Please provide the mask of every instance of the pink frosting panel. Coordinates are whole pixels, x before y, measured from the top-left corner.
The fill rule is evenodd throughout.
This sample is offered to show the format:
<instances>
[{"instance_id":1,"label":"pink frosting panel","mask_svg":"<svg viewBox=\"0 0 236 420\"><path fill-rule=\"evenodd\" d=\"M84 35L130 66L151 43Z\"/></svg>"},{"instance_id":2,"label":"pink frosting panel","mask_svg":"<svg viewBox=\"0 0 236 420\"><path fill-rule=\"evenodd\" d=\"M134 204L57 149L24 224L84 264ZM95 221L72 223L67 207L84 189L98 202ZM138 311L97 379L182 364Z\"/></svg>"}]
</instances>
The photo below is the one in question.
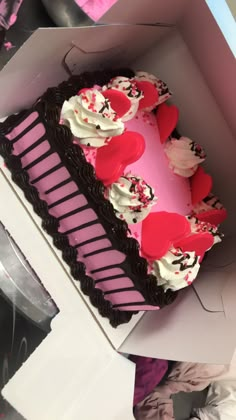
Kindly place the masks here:
<instances>
[{"instance_id":1,"label":"pink frosting panel","mask_svg":"<svg viewBox=\"0 0 236 420\"><path fill-rule=\"evenodd\" d=\"M86 245L83 245L83 249L84 255L88 254L88 253L96 251L99 248L104 249L112 246L111 242L108 240L110 239L102 239L98 240L95 242L93 242Z\"/></svg>"},{"instance_id":2,"label":"pink frosting panel","mask_svg":"<svg viewBox=\"0 0 236 420\"><path fill-rule=\"evenodd\" d=\"M114 276L123 274L125 277L125 272L120 268L113 268L109 270L109 276L106 270L105 271L101 271L97 273L94 273L93 277L94 275L95 280L97 280L101 279L106 278L110 276Z\"/></svg>"},{"instance_id":3,"label":"pink frosting panel","mask_svg":"<svg viewBox=\"0 0 236 420\"><path fill-rule=\"evenodd\" d=\"M95 212L91 209L88 209L81 211L77 214L70 216L65 219L60 223L59 232L63 233L78 226L78 225L82 225L89 222L89 221L93 221L97 219L97 216Z\"/></svg>"},{"instance_id":4,"label":"pink frosting panel","mask_svg":"<svg viewBox=\"0 0 236 420\"><path fill-rule=\"evenodd\" d=\"M128 302L127 297L127 291L123 291L125 292L121 292L117 293L116 302L117 305L120 305ZM132 293L132 300L135 302L142 302L143 300L143 298L140 299L140 293L136 291L133 291L128 293ZM109 294L106 294L105 299L108 299L109 301Z\"/></svg>"},{"instance_id":5,"label":"pink frosting panel","mask_svg":"<svg viewBox=\"0 0 236 420\"><path fill-rule=\"evenodd\" d=\"M50 204L54 203L60 199L63 196L69 195L78 190L78 188L74 181L72 181L48 194L47 195L47 200L48 204Z\"/></svg>"},{"instance_id":6,"label":"pink frosting panel","mask_svg":"<svg viewBox=\"0 0 236 420\"><path fill-rule=\"evenodd\" d=\"M36 147L30 152L25 156L23 156L21 160L23 168L29 164L30 163L37 159L37 158L45 153L50 150L50 146L48 142L46 141L45 141Z\"/></svg>"},{"instance_id":7,"label":"pink frosting panel","mask_svg":"<svg viewBox=\"0 0 236 420\"><path fill-rule=\"evenodd\" d=\"M90 256L88 261L87 261L90 271L96 270L105 266L122 264L121 263L125 260L125 255L119 251L117 250L111 250L109 251L103 251L103 253ZM82 254L86 254L85 253L82 246L80 249ZM108 273L107 271L107 275L110 275L109 271Z\"/></svg>"},{"instance_id":8,"label":"pink frosting panel","mask_svg":"<svg viewBox=\"0 0 236 420\"><path fill-rule=\"evenodd\" d=\"M40 193L40 197L41 199L45 199L45 193L47 190L52 188L59 183L65 180L69 177L69 173L66 168L62 167L63 168L58 169L55 177L55 173L52 173L46 177L36 182L35 185ZM48 194L46 201L50 204L57 200L50 201L49 195Z\"/></svg>"},{"instance_id":9,"label":"pink frosting panel","mask_svg":"<svg viewBox=\"0 0 236 420\"><path fill-rule=\"evenodd\" d=\"M99 285L99 289L100 287L103 291L110 290L116 290L117 288L117 282L116 282L113 280L106 280L108 281L100 282ZM129 288L133 287L133 283L132 282L128 277L123 277L125 278L119 278L119 287L122 288Z\"/></svg>"},{"instance_id":10,"label":"pink frosting panel","mask_svg":"<svg viewBox=\"0 0 236 420\"><path fill-rule=\"evenodd\" d=\"M55 153L52 154L45 159L44 158L43 165L41 162L32 167L28 172L32 181L51 169L53 168L60 163L61 163L59 156Z\"/></svg>"},{"instance_id":11,"label":"pink frosting panel","mask_svg":"<svg viewBox=\"0 0 236 420\"><path fill-rule=\"evenodd\" d=\"M41 138L45 133L45 129L43 125L39 124L34 127L33 127L31 131L27 133L20 140L15 143L14 150L17 156L19 154L26 149L34 142ZM10 138L8 134L7 136L10 140L14 140L16 136L15 133L11 132ZM24 127L24 124L20 124L20 126L23 125ZM17 129L13 130L16 131L16 130Z\"/></svg>"},{"instance_id":12,"label":"pink frosting panel","mask_svg":"<svg viewBox=\"0 0 236 420\"><path fill-rule=\"evenodd\" d=\"M38 117L38 113L36 112L32 112L30 115L14 128L7 136L8 140L12 140L21 133L33 123ZM38 131L39 136L38 138L42 137L41 136L39 131ZM42 124L41 123L41 127L45 130ZM38 128L36 129L38 130Z\"/></svg>"},{"instance_id":13,"label":"pink frosting panel","mask_svg":"<svg viewBox=\"0 0 236 420\"><path fill-rule=\"evenodd\" d=\"M88 203L85 197L81 194L81 195L76 196L67 201L60 204L59 204L51 209L50 210L50 214L51 214L56 217L60 217L60 215L66 214L73 210L78 209L84 206ZM79 212L80 221L82 220L81 215L82 211L80 214ZM75 215L77 219L78 215Z\"/></svg>"},{"instance_id":14,"label":"pink frosting panel","mask_svg":"<svg viewBox=\"0 0 236 420\"><path fill-rule=\"evenodd\" d=\"M106 233L103 227L98 222L98 224L81 229L79 232L74 232L73 234L69 234L68 237L70 244L70 245L75 246L79 243L82 243L86 241L95 237L98 237L103 235L106 234Z\"/></svg>"}]
</instances>

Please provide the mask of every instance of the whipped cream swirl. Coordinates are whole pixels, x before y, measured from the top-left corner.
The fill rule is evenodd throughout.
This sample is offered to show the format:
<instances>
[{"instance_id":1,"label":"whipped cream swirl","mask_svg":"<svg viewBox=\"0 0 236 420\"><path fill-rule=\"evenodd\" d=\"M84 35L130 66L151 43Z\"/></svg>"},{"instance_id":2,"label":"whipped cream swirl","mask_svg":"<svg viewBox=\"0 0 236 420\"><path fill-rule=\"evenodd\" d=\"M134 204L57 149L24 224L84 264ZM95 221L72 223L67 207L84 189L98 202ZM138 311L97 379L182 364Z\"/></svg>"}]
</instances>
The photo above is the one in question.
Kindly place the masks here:
<instances>
[{"instance_id":1,"label":"whipped cream swirl","mask_svg":"<svg viewBox=\"0 0 236 420\"><path fill-rule=\"evenodd\" d=\"M159 260L154 261L152 265L152 273L157 277L158 285L162 286L166 290L170 289L174 291L184 288L192 284L192 282L196 279L199 269L200 269L199 258L194 252L183 252L178 249L172 248Z\"/></svg>"},{"instance_id":2,"label":"whipped cream swirl","mask_svg":"<svg viewBox=\"0 0 236 420\"><path fill-rule=\"evenodd\" d=\"M199 164L205 160L206 155L202 147L190 139L186 137L181 137L178 140L174 138L167 142L164 149L169 161L169 165L174 173L187 178L192 176L197 170Z\"/></svg>"},{"instance_id":3,"label":"whipped cream swirl","mask_svg":"<svg viewBox=\"0 0 236 420\"><path fill-rule=\"evenodd\" d=\"M202 213L207 211L216 210L223 210L224 208L223 204L220 201L218 197L211 193L209 195L200 202L195 205L193 209L193 213L197 215L197 214Z\"/></svg>"},{"instance_id":4,"label":"whipped cream swirl","mask_svg":"<svg viewBox=\"0 0 236 420\"><path fill-rule=\"evenodd\" d=\"M116 212L117 217L125 221L129 224L139 223L142 220L148 215L150 211L152 206L156 203L157 199L154 195L154 190L140 177L131 175L122 176L107 189L107 196L109 200L112 204Z\"/></svg>"},{"instance_id":5,"label":"whipped cream swirl","mask_svg":"<svg viewBox=\"0 0 236 420\"><path fill-rule=\"evenodd\" d=\"M223 234L219 232L218 227L215 226L210 223L198 220L198 218L194 216L188 216L186 217L190 224L191 232L196 234L199 233L204 233L206 232L212 234L214 241L213 245L214 245L221 242L224 235Z\"/></svg>"},{"instance_id":6,"label":"whipped cream swirl","mask_svg":"<svg viewBox=\"0 0 236 420\"><path fill-rule=\"evenodd\" d=\"M158 101L151 106L144 109L142 110L149 112L153 110L157 106L164 102L172 96L172 94L169 90L168 87L165 82L164 82L153 75L148 73L149 72L138 71L135 75L134 80L141 81L146 81L151 83L155 86L158 91L159 97L158 96Z\"/></svg>"},{"instance_id":7,"label":"whipped cream swirl","mask_svg":"<svg viewBox=\"0 0 236 420\"><path fill-rule=\"evenodd\" d=\"M61 117L65 124L69 125L73 135L78 138L79 142L84 145L96 147L104 146L109 140L110 137L117 136L123 133L124 129L124 124L117 116L116 112L112 108L109 100L105 98L99 90L95 89L86 89L79 94L79 95L71 97L69 101L65 101L62 106Z\"/></svg>"},{"instance_id":8,"label":"whipped cream swirl","mask_svg":"<svg viewBox=\"0 0 236 420\"><path fill-rule=\"evenodd\" d=\"M143 98L143 94L142 93L137 87L134 80L126 77L120 76L119 76L112 79L111 80L107 85L103 86L102 90L111 89L117 90L120 91L127 96L131 103L131 106L129 110L126 114L121 117L122 121L127 121L133 118L138 110L139 106L139 101Z\"/></svg>"}]
</instances>

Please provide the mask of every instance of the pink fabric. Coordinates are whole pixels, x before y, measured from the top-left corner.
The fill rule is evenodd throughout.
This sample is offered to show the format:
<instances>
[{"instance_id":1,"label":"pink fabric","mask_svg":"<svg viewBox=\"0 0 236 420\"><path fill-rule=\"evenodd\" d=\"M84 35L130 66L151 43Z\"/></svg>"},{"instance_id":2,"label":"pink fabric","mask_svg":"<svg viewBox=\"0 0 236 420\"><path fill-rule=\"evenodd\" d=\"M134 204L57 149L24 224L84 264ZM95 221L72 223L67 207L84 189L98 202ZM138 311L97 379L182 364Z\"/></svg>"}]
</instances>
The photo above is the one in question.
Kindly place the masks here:
<instances>
[{"instance_id":1,"label":"pink fabric","mask_svg":"<svg viewBox=\"0 0 236 420\"><path fill-rule=\"evenodd\" d=\"M118 1L116 0L75 0L78 6L82 8L82 9L90 18L96 22L97 21Z\"/></svg>"},{"instance_id":2,"label":"pink fabric","mask_svg":"<svg viewBox=\"0 0 236 420\"><path fill-rule=\"evenodd\" d=\"M136 420L174 420L173 403L171 396L172 394L176 394L182 391L185 392L200 391L206 388L213 381L220 378L228 371L228 367L223 365L194 364L192 363L177 363L172 370L164 384L155 388L152 393L136 406L135 415Z\"/></svg>"},{"instance_id":3,"label":"pink fabric","mask_svg":"<svg viewBox=\"0 0 236 420\"><path fill-rule=\"evenodd\" d=\"M0 24L4 29L8 30L10 26L11 26L16 22L17 18L17 14L21 5L23 1L24 0L0 0Z\"/></svg>"},{"instance_id":4,"label":"pink fabric","mask_svg":"<svg viewBox=\"0 0 236 420\"><path fill-rule=\"evenodd\" d=\"M136 363L135 389L134 398L134 406L143 400L160 382L167 371L168 367L168 363L166 360L162 360L156 359L137 356L130 356L131 360Z\"/></svg>"}]
</instances>

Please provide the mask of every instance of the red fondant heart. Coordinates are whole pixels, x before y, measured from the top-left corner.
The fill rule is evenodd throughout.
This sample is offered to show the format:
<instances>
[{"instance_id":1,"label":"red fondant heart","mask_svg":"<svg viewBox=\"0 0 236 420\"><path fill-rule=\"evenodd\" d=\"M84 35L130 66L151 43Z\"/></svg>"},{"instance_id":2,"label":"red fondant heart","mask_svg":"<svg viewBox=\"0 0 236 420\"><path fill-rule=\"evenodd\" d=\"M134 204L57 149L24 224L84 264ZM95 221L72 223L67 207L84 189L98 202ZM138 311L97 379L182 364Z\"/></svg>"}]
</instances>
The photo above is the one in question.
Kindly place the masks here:
<instances>
[{"instance_id":1,"label":"red fondant heart","mask_svg":"<svg viewBox=\"0 0 236 420\"><path fill-rule=\"evenodd\" d=\"M107 90L102 92L103 96L109 100L111 104L112 109L117 113L118 118L120 118L128 112L131 106L131 102L125 94L117 90L113 89L109 89Z\"/></svg>"},{"instance_id":2,"label":"red fondant heart","mask_svg":"<svg viewBox=\"0 0 236 420\"><path fill-rule=\"evenodd\" d=\"M201 262L204 256L205 252L213 246L214 240L213 236L209 233L201 233L197 234L193 234L180 240L175 242L174 245L175 248L180 248L184 252L191 252L195 251L195 254L200 257L200 262Z\"/></svg>"},{"instance_id":3,"label":"red fondant heart","mask_svg":"<svg viewBox=\"0 0 236 420\"><path fill-rule=\"evenodd\" d=\"M201 221L207 222L215 226L217 226L223 222L227 217L227 213L226 209L214 209L208 211L202 212L198 214L196 214L196 217Z\"/></svg>"},{"instance_id":4,"label":"red fondant heart","mask_svg":"<svg viewBox=\"0 0 236 420\"><path fill-rule=\"evenodd\" d=\"M174 105L168 105L164 102L158 106L156 117L159 130L160 138L161 143L164 143L171 134L176 127L178 120L179 116L179 112L178 108Z\"/></svg>"},{"instance_id":5,"label":"red fondant heart","mask_svg":"<svg viewBox=\"0 0 236 420\"><path fill-rule=\"evenodd\" d=\"M109 185L116 181L124 172L126 166L136 161L141 157L144 152L145 148L145 142L144 138L141 134L134 132L129 132L127 131L121 135L112 138L107 146L105 146L98 148L97 153L95 169L96 169L96 174L99 179L102 180L105 185Z\"/></svg>"},{"instance_id":6,"label":"red fondant heart","mask_svg":"<svg viewBox=\"0 0 236 420\"><path fill-rule=\"evenodd\" d=\"M157 260L164 256L168 251L175 241L179 240L183 237L190 234L190 225L186 218L178 213L158 212L149 214L142 224L142 234L141 247L142 253L147 259L152 261Z\"/></svg>"},{"instance_id":7,"label":"red fondant heart","mask_svg":"<svg viewBox=\"0 0 236 420\"><path fill-rule=\"evenodd\" d=\"M198 203L208 196L211 191L212 187L212 178L209 174L205 173L205 172L202 166L199 166L197 170L194 175L190 178L191 192L192 200L192 204L194 205Z\"/></svg>"},{"instance_id":8,"label":"red fondant heart","mask_svg":"<svg viewBox=\"0 0 236 420\"><path fill-rule=\"evenodd\" d=\"M157 89L154 84L151 83L147 81L135 81L137 88L143 92L143 96L144 96L139 102L139 110L140 110L154 106L158 102L159 94Z\"/></svg>"}]
</instances>

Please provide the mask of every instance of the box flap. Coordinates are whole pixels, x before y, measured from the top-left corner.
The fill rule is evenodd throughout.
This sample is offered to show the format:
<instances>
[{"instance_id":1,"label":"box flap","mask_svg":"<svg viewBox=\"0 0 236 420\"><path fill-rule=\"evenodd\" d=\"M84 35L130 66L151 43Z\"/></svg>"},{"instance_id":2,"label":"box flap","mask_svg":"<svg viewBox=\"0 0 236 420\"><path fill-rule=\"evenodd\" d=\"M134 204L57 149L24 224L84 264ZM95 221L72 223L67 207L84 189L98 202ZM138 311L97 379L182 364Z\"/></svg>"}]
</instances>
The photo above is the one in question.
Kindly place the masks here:
<instances>
[{"instance_id":1,"label":"box flap","mask_svg":"<svg viewBox=\"0 0 236 420\"><path fill-rule=\"evenodd\" d=\"M235 306L236 286L236 264L232 267L232 271L228 276L227 281L224 288L222 292L222 297L224 305L224 309L226 316L226 318L230 320L235 321L235 314L236 310Z\"/></svg>"},{"instance_id":2,"label":"box flap","mask_svg":"<svg viewBox=\"0 0 236 420\"><path fill-rule=\"evenodd\" d=\"M236 65L235 61L236 49L236 23L231 13L225 0L201 0L189 2L182 17L180 25L181 31L185 39L213 94L229 126L233 132L234 136L236 135L236 120L235 116L236 100L236 76ZM201 29L199 32L199 22L201 22Z\"/></svg>"},{"instance_id":3,"label":"box flap","mask_svg":"<svg viewBox=\"0 0 236 420\"><path fill-rule=\"evenodd\" d=\"M89 420L105 419L103 420L133 419L132 407L134 387L135 365L130 361L115 352L97 326L91 316L87 317L81 309L69 317L59 314L52 324L52 331L29 358L3 389L2 394L13 407L27 420L50 420L54 419L61 420L75 420L79 418Z\"/></svg>"},{"instance_id":4,"label":"box flap","mask_svg":"<svg viewBox=\"0 0 236 420\"><path fill-rule=\"evenodd\" d=\"M60 82L67 79L68 75L63 64L63 60L73 45L78 45L77 50L78 54L74 54L75 63L69 63L73 70L73 64L77 64L75 69L78 73L85 70L90 70L96 63L96 67L100 65L105 68L111 65L126 65L131 62L137 55L141 53L169 30L168 28L162 28L146 26L126 25L113 25L111 26L85 27L79 28L48 28L38 29L18 51L1 71L0 85L0 89L2 93L0 101L0 117L6 116L30 106L48 87L55 86ZM111 62L106 52L114 48L118 48L118 53L113 55ZM105 55L100 53L105 52Z\"/></svg>"},{"instance_id":5,"label":"box flap","mask_svg":"<svg viewBox=\"0 0 236 420\"><path fill-rule=\"evenodd\" d=\"M225 314L221 312L209 312L203 309L199 302L199 300L192 288L188 288L187 290L183 290L180 294L175 303L157 312L150 312L146 314L121 346L119 351L150 357L172 360L205 363L225 364L230 363L235 349L236 336L235 335L235 320L226 320ZM218 339L222 336L223 340Z\"/></svg>"},{"instance_id":6,"label":"box flap","mask_svg":"<svg viewBox=\"0 0 236 420\"><path fill-rule=\"evenodd\" d=\"M208 254L201 267L201 270L197 279L193 286L203 307L206 310L214 312L223 312L227 318L236 320L236 307L233 307L229 298L229 295L234 296L236 295L236 282L234 283L232 279L234 277L236 262L235 256L236 246L235 237L227 237L223 239L222 244L215 246Z\"/></svg>"},{"instance_id":7,"label":"box flap","mask_svg":"<svg viewBox=\"0 0 236 420\"><path fill-rule=\"evenodd\" d=\"M209 270L203 271L202 268L197 279L194 283L193 287L201 305L203 310L211 312L224 312L224 305L222 299L222 294L224 286L224 282L222 280L224 273L220 272L216 270Z\"/></svg>"},{"instance_id":8,"label":"box flap","mask_svg":"<svg viewBox=\"0 0 236 420\"><path fill-rule=\"evenodd\" d=\"M146 313L120 348L121 351L153 357L194 362L224 364L229 363L234 353L236 344L235 324L236 320L236 308L235 304L236 288L236 261L235 257L236 243L236 237L227 237L222 244L214 247L209 253L201 268L198 279L194 283L192 287L180 291L177 300L172 305L154 313ZM219 340L220 336L224 336L224 340Z\"/></svg>"},{"instance_id":9,"label":"box flap","mask_svg":"<svg viewBox=\"0 0 236 420\"><path fill-rule=\"evenodd\" d=\"M110 23L114 22L133 23L154 23L158 22L172 24L176 24L178 20L182 14L186 5L189 0L144 0L135 0L135 4L133 0L119 0L101 19L102 22Z\"/></svg>"}]
</instances>

